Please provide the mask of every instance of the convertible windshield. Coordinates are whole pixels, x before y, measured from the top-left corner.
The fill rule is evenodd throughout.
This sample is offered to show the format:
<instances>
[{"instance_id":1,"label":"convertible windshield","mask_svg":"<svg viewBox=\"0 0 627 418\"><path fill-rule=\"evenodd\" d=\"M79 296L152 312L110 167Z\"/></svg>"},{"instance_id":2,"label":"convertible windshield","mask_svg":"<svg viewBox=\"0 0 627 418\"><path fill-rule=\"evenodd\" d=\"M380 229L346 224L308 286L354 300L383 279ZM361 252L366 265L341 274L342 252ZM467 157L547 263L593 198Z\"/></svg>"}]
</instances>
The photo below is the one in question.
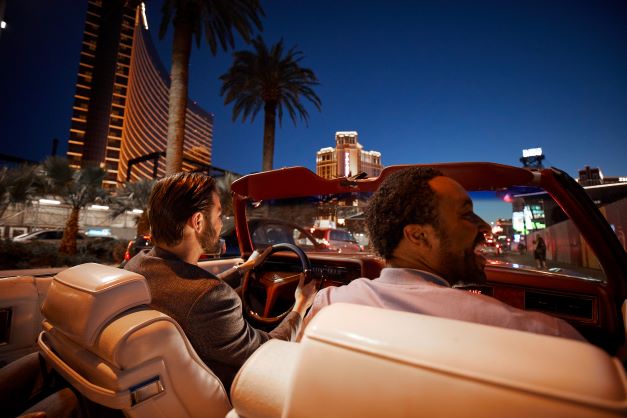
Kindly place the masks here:
<instances>
[{"instance_id":1,"label":"convertible windshield","mask_svg":"<svg viewBox=\"0 0 627 418\"><path fill-rule=\"evenodd\" d=\"M470 192L475 212L492 226L492 235L486 237L486 243L479 250L488 260L490 266L524 269L538 269L546 272L572 276L584 280L606 280L596 258L573 223L547 193L542 189L524 186L497 190ZM246 212L249 223L254 219L279 220L265 223L271 227L262 233L254 231L253 244L256 249L281 241L295 244L308 252L321 252L351 254L375 253L370 244L364 217L364 211L372 194L368 192L352 192L343 194L323 195L247 202Z\"/></svg>"}]
</instances>

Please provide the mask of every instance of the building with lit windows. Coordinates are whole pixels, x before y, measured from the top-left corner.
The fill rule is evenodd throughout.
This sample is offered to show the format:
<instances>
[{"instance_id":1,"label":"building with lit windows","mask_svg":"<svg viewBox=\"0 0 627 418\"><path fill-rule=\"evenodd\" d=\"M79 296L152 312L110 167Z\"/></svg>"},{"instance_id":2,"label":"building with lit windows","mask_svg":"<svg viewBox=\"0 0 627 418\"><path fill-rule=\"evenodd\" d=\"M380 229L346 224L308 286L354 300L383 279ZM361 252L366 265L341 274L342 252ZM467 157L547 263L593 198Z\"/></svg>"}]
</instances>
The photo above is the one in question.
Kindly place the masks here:
<instances>
[{"instance_id":1,"label":"building with lit windows","mask_svg":"<svg viewBox=\"0 0 627 418\"><path fill-rule=\"evenodd\" d=\"M104 183L104 187L112 187L128 179L133 180L163 176L165 169L165 155L167 136L169 77L151 41L143 3L136 8L125 6L123 2L115 0L89 0L79 67L67 155L72 166L77 168L95 164L105 168L107 173ZM189 99L184 144L184 169L203 168L210 165L212 154L213 116Z\"/></svg>"},{"instance_id":2,"label":"building with lit windows","mask_svg":"<svg viewBox=\"0 0 627 418\"><path fill-rule=\"evenodd\" d=\"M377 151L364 151L362 146L358 141L358 133L355 131L339 131L335 133L336 148L329 147L323 148L318 151L316 155L316 173L323 178L331 179L341 177L349 177L364 172L370 177L377 177L383 168L381 161L381 153Z\"/></svg>"},{"instance_id":3,"label":"building with lit windows","mask_svg":"<svg viewBox=\"0 0 627 418\"><path fill-rule=\"evenodd\" d=\"M576 179L579 184L583 186L593 186L605 184L623 183L627 182L627 176L605 176L599 167L591 167L586 165L583 169L579 170L578 174L579 174L578 178Z\"/></svg>"}]
</instances>

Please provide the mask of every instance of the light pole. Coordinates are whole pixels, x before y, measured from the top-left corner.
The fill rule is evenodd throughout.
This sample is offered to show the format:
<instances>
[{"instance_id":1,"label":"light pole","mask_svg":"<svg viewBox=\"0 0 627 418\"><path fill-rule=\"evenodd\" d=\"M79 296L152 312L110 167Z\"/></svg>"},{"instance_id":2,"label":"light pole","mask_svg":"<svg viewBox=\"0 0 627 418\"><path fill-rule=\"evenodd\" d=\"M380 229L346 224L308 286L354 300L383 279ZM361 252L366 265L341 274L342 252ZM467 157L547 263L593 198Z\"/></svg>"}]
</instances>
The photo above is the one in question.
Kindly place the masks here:
<instances>
[{"instance_id":1,"label":"light pole","mask_svg":"<svg viewBox=\"0 0 627 418\"><path fill-rule=\"evenodd\" d=\"M0 38L2 34L2 31L6 29L7 25L6 21L4 19L6 4L6 0L0 0Z\"/></svg>"}]
</instances>

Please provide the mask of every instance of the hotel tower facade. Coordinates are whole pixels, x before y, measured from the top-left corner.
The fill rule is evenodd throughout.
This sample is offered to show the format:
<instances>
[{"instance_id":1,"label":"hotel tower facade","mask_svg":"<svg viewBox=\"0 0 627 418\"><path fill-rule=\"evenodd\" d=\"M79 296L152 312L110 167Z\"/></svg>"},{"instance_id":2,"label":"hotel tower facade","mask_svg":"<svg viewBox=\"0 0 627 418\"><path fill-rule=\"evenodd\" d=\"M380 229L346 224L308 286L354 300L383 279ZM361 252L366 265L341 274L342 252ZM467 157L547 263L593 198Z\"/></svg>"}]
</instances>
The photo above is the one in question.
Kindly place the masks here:
<instances>
[{"instance_id":1,"label":"hotel tower facade","mask_svg":"<svg viewBox=\"0 0 627 418\"><path fill-rule=\"evenodd\" d=\"M160 177L165 173L165 154L167 139L169 76L151 41L143 3L136 7L129 7L124 0L89 0L79 67L67 155L72 166L76 168L91 165L99 165L107 171L103 186L110 188L127 180ZM209 167L212 159L213 115L203 110L190 99L188 103L184 149L184 170Z\"/></svg>"},{"instance_id":2,"label":"hotel tower facade","mask_svg":"<svg viewBox=\"0 0 627 418\"><path fill-rule=\"evenodd\" d=\"M361 172L365 172L370 177L378 177L383 167L381 160L381 153L377 151L364 151L362 146L358 141L358 133L355 131L339 131L335 133L336 148L328 147L320 149L316 155L316 173L323 178L331 179L341 177L348 177L356 175Z\"/></svg>"}]
</instances>

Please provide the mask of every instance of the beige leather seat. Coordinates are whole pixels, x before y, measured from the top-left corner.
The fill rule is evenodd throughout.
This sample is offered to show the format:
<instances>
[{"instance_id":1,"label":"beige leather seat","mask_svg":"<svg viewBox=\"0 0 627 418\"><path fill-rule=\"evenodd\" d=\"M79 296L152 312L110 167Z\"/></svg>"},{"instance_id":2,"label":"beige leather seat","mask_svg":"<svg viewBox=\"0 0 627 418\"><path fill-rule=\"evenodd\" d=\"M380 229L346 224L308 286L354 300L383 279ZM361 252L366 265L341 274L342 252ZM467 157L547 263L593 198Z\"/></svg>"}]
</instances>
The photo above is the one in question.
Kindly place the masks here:
<instances>
[{"instance_id":1,"label":"beige leather seat","mask_svg":"<svg viewBox=\"0 0 627 418\"><path fill-rule=\"evenodd\" d=\"M267 342L248 359L236 377L231 390L231 397L234 408L227 417L416 417L618 417L627 415L627 381L622 365L597 347L581 342L441 318L355 305L335 304L321 310L308 327L300 344L274 340Z\"/></svg>"},{"instance_id":2,"label":"beige leather seat","mask_svg":"<svg viewBox=\"0 0 627 418\"><path fill-rule=\"evenodd\" d=\"M37 350L36 340L41 330L41 305L51 281L50 277L17 276L0 279L0 367Z\"/></svg>"},{"instance_id":3,"label":"beige leather seat","mask_svg":"<svg viewBox=\"0 0 627 418\"><path fill-rule=\"evenodd\" d=\"M171 318L146 306L152 298L144 278L140 275L112 267L89 263L70 268L58 274L53 280L42 308L44 331L39 335L38 344L45 357L59 373L87 398L110 408L121 409L128 417L224 417L230 407L227 395L220 381L204 364L197 355L179 325Z\"/></svg>"}]
</instances>

